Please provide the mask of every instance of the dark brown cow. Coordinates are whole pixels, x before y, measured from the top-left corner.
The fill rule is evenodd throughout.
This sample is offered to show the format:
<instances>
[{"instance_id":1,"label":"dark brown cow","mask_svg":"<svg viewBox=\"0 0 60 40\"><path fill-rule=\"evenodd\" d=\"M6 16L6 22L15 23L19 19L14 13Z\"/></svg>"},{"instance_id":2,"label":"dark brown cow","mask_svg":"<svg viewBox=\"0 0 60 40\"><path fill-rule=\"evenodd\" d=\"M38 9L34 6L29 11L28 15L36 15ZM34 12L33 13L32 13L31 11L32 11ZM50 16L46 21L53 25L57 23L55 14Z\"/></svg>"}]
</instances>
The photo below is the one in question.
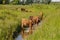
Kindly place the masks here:
<instances>
[{"instance_id":1,"label":"dark brown cow","mask_svg":"<svg viewBox=\"0 0 60 40\"><path fill-rule=\"evenodd\" d=\"M21 11L25 11L25 8L21 8Z\"/></svg>"},{"instance_id":2,"label":"dark brown cow","mask_svg":"<svg viewBox=\"0 0 60 40\"><path fill-rule=\"evenodd\" d=\"M43 13L41 12L40 11L40 15L36 16L30 16L29 19L31 19L33 23L33 24L37 24L38 25L40 21L41 21L43 17Z\"/></svg>"},{"instance_id":3,"label":"dark brown cow","mask_svg":"<svg viewBox=\"0 0 60 40\"><path fill-rule=\"evenodd\" d=\"M21 8L21 11L28 12L28 10L24 8Z\"/></svg>"},{"instance_id":4,"label":"dark brown cow","mask_svg":"<svg viewBox=\"0 0 60 40\"><path fill-rule=\"evenodd\" d=\"M32 19L33 25L35 24L38 24L39 18L38 16L30 16L31 21Z\"/></svg>"},{"instance_id":5,"label":"dark brown cow","mask_svg":"<svg viewBox=\"0 0 60 40\"><path fill-rule=\"evenodd\" d=\"M23 30L22 31L23 36L24 34L24 29L25 27L29 27L30 29L29 28L29 33L32 33L32 21L24 18L22 20L22 25L21 25Z\"/></svg>"}]
</instances>

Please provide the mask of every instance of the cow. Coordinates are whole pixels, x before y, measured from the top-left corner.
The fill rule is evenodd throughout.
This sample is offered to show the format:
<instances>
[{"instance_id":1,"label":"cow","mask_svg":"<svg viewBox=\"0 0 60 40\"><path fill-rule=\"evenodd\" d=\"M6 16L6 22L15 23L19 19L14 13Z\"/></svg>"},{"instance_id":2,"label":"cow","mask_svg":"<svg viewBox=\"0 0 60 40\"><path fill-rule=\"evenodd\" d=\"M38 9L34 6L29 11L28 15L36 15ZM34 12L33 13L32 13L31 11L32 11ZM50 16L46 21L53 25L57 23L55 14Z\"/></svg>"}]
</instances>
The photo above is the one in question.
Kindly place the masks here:
<instances>
[{"instance_id":1,"label":"cow","mask_svg":"<svg viewBox=\"0 0 60 40\"><path fill-rule=\"evenodd\" d=\"M30 16L29 19L32 20L34 26L35 23L36 24L38 25L40 21L41 21L43 17L43 13L41 11L38 16Z\"/></svg>"},{"instance_id":2,"label":"cow","mask_svg":"<svg viewBox=\"0 0 60 40\"><path fill-rule=\"evenodd\" d=\"M29 32L31 35L32 31L32 21L28 19L22 18L22 24L21 22L22 32L23 36L24 34L24 28L29 27Z\"/></svg>"},{"instance_id":3,"label":"cow","mask_svg":"<svg viewBox=\"0 0 60 40\"><path fill-rule=\"evenodd\" d=\"M21 11L25 11L25 8L21 8Z\"/></svg>"},{"instance_id":4,"label":"cow","mask_svg":"<svg viewBox=\"0 0 60 40\"><path fill-rule=\"evenodd\" d=\"M39 17L37 16L30 16L29 19L31 19L33 23L33 25L37 24L38 26Z\"/></svg>"},{"instance_id":5,"label":"cow","mask_svg":"<svg viewBox=\"0 0 60 40\"><path fill-rule=\"evenodd\" d=\"M21 8L21 11L28 12L29 12L27 9L23 8Z\"/></svg>"}]
</instances>

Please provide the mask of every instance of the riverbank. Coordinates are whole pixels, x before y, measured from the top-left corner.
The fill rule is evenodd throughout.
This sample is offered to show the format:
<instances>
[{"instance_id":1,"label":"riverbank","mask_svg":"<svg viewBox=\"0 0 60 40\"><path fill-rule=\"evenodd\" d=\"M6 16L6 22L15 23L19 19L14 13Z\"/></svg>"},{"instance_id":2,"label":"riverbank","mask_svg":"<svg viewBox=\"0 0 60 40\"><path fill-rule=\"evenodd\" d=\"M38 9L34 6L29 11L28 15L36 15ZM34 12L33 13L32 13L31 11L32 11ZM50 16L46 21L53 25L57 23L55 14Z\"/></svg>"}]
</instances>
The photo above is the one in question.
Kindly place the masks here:
<instances>
[{"instance_id":1,"label":"riverbank","mask_svg":"<svg viewBox=\"0 0 60 40\"><path fill-rule=\"evenodd\" d=\"M60 13L60 5L52 5L50 4L50 5L45 5L45 4L36 4L36 5L35 4L34 5L24 5L24 6L23 5L0 5L0 34L1 35L0 38L1 40L13 40L13 37L12 37L14 31L16 31L16 29L17 27L20 27L21 21L22 18L29 18L30 15L36 16L39 15L39 12L42 11L44 13L44 16L46 16L46 20L44 20L43 24L41 25L42 26L42 28L38 29L38 31L35 32L32 36L30 35L31 37L28 37L28 40L36 40L39 39L40 40L40 38L43 39L45 38L45 39L48 39L51 38L52 39L49 35L52 34L52 37L55 32L55 34L57 36L53 37L53 39L56 37L57 40L59 38L59 27L60 25L59 25L59 20L60 20L59 18L60 17L60 14L59 14ZM31 10L32 12L21 12L20 8L21 9L21 7L25 8L26 9L30 11ZM51 29L54 29L54 30L51 30ZM19 9L17 10L17 8ZM57 29L55 30L55 28ZM56 30L58 30L58 32ZM39 27L41 27L39 26ZM57 26L59 26L57 27ZM48 29L50 29L48 30ZM49 33L51 33L49 34ZM37 34L35 35L35 34ZM42 34L40 35L40 34ZM58 21L57 20L58 20ZM56 32L55 31L56 31ZM44 34L44 35L43 34ZM46 35L45 34L46 34ZM45 36L44 35L45 35ZM48 37L48 38L47 38Z\"/></svg>"}]
</instances>

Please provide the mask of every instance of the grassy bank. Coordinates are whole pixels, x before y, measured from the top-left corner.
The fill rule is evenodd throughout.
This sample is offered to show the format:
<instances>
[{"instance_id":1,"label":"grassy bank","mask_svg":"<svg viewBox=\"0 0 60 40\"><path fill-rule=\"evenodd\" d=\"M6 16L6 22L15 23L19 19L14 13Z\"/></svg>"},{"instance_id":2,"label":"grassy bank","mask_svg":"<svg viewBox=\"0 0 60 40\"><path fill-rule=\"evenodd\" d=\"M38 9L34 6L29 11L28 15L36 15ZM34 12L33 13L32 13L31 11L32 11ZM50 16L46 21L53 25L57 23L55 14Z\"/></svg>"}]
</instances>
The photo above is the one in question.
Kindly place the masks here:
<instances>
[{"instance_id":1,"label":"grassy bank","mask_svg":"<svg viewBox=\"0 0 60 40\"><path fill-rule=\"evenodd\" d=\"M18 26L21 26L20 23L21 25L21 19L23 18L27 18L31 15L34 15L35 16L39 14L37 10L36 8L35 10L35 6L28 5L30 6L24 5L26 6L18 5L0 5L0 40L13 40L12 36L14 31L15 31ZM25 8L29 11L34 11L32 12L21 12L20 8L21 10L21 7ZM33 7L33 8L32 9L32 7ZM17 8L18 8L18 9L17 10ZM19 27L19 28L20 28L21 27Z\"/></svg>"},{"instance_id":2,"label":"grassy bank","mask_svg":"<svg viewBox=\"0 0 60 40\"><path fill-rule=\"evenodd\" d=\"M59 39L59 37L60 33L59 35L60 31L59 33L60 29L59 31L60 26L59 28L60 24L59 26L60 21L59 23L60 18L59 20L60 14L60 6L58 5L47 5L41 4L43 5L39 4L41 5L36 4L38 5L33 4L35 5L24 5L26 6L20 5L0 5L0 39L3 40L13 40L12 36L13 34L13 33L18 26L19 25L21 24L21 19L23 18L27 18L31 15L35 16L40 14L38 13L41 11L45 14L43 15L47 17L43 20L42 26L41 24L41 29L40 27L37 31L36 29L37 32L36 32L29 37L28 40L48 40L49 39L50 40L55 39L55 40ZM23 7L27 9L29 11L33 11L31 12L21 12L20 8ZM18 8L18 9L17 10L17 8Z\"/></svg>"},{"instance_id":3,"label":"grassy bank","mask_svg":"<svg viewBox=\"0 0 60 40\"><path fill-rule=\"evenodd\" d=\"M43 9L43 6L41 10L44 12L44 16L46 16L41 25L37 27L40 27L31 35L26 39L29 40L60 40L60 6L58 5L45 5Z\"/></svg>"}]
</instances>

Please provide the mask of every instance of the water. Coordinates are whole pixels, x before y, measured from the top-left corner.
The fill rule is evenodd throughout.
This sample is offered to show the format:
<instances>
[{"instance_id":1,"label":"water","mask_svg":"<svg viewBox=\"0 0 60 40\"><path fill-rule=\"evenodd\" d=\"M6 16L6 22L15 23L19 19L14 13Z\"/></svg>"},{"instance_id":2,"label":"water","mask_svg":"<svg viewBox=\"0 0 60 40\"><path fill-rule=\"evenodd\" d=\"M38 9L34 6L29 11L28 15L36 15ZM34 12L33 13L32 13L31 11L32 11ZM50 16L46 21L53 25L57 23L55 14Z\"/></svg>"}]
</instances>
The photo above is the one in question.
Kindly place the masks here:
<instances>
[{"instance_id":1,"label":"water","mask_svg":"<svg viewBox=\"0 0 60 40\"><path fill-rule=\"evenodd\" d=\"M16 40L23 40L22 35L23 34L19 34L17 37L17 38L14 39ZM29 28L25 28L27 29L23 31L27 33L29 32ZM27 35L26 34L26 36L27 36Z\"/></svg>"},{"instance_id":2,"label":"water","mask_svg":"<svg viewBox=\"0 0 60 40\"><path fill-rule=\"evenodd\" d=\"M17 38L14 39L17 40L23 40L21 33L20 36L19 34Z\"/></svg>"},{"instance_id":3,"label":"water","mask_svg":"<svg viewBox=\"0 0 60 40\"><path fill-rule=\"evenodd\" d=\"M20 34L17 36L18 37L14 39L16 40L24 40L22 36L22 34ZM29 28L24 28L27 30L24 30L25 34L25 37L28 37L29 34L26 34L29 32ZM37 28L37 25L34 25L33 28L32 32L33 31Z\"/></svg>"}]
</instances>

